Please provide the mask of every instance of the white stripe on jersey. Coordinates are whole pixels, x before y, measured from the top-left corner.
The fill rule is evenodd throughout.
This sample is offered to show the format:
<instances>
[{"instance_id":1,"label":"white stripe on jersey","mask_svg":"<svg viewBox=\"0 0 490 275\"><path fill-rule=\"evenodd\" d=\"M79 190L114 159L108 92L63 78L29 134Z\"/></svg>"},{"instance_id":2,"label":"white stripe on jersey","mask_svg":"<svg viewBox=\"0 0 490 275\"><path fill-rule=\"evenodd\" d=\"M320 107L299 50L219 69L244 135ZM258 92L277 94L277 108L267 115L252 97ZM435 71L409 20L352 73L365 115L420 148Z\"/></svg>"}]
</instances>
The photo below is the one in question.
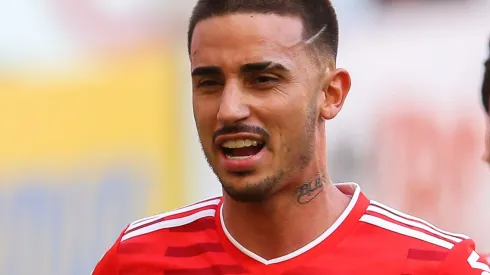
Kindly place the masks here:
<instances>
[{"instance_id":1,"label":"white stripe on jersey","mask_svg":"<svg viewBox=\"0 0 490 275\"><path fill-rule=\"evenodd\" d=\"M206 209L208 210L203 210L190 215L185 217L167 220L161 221L144 227L133 231L126 234L122 237L121 242L134 237L150 233L158 230L170 228L177 227L188 224L205 217L214 217L216 210L214 209Z\"/></svg>"},{"instance_id":2,"label":"white stripe on jersey","mask_svg":"<svg viewBox=\"0 0 490 275\"><path fill-rule=\"evenodd\" d=\"M194 210L208 206L214 205L218 205L220 203L221 199L215 199L213 200L209 200L182 207L178 209L168 212L153 216L138 220L134 222L129 225L125 232L127 232L136 228L142 226L146 225L158 220L172 215L179 214Z\"/></svg>"},{"instance_id":3,"label":"white stripe on jersey","mask_svg":"<svg viewBox=\"0 0 490 275\"><path fill-rule=\"evenodd\" d=\"M397 233L403 235L414 238L443 247L447 249L451 249L454 245L446 240L440 239L422 232L406 227L391 222L378 217L373 216L368 214L364 214L361 218L360 221Z\"/></svg>"},{"instance_id":4,"label":"white stripe on jersey","mask_svg":"<svg viewBox=\"0 0 490 275\"><path fill-rule=\"evenodd\" d=\"M422 223L415 221L406 219L402 217L396 215L386 210L374 205L370 205L367 209L369 211L375 212L397 221L404 224L422 229L446 239L458 243L462 241L462 239L458 238L448 235L442 233Z\"/></svg>"},{"instance_id":5,"label":"white stripe on jersey","mask_svg":"<svg viewBox=\"0 0 490 275\"><path fill-rule=\"evenodd\" d=\"M486 272L490 272L490 269L486 264L479 262L478 261L480 257L475 251L472 251L472 252L468 258L467 261L470 265L472 268L482 270L482 275L487 274L489 274Z\"/></svg>"},{"instance_id":6,"label":"white stripe on jersey","mask_svg":"<svg viewBox=\"0 0 490 275\"><path fill-rule=\"evenodd\" d=\"M424 220L404 213L395 209L389 207L376 201L372 200L370 202L371 205L374 205L389 211L396 214L397 215L404 218L414 220L430 227L435 230L439 231L441 233L464 240L465 239L469 239L471 238L465 235L449 232L441 229Z\"/></svg>"}]
</instances>

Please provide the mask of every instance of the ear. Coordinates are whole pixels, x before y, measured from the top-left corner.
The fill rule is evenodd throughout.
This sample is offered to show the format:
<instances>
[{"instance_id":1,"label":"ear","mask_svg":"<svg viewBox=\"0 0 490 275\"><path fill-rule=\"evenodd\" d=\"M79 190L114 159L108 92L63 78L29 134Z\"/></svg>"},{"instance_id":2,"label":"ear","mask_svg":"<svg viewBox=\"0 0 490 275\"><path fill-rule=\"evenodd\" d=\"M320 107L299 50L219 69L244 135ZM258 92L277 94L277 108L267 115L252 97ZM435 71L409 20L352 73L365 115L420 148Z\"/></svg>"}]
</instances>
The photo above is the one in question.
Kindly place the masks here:
<instances>
[{"instance_id":1,"label":"ear","mask_svg":"<svg viewBox=\"0 0 490 275\"><path fill-rule=\"evenodd\" d=\"M323 93L322 95L322 99L320 103L320 114L323 119L329 120L334 118L338 114L342 107L345 99L346 98L351 86L351 79L349 73L344 69L339 69L331 70L327 69L324 76L323 81L322 89Z\"/></svg>"}]
</instances>

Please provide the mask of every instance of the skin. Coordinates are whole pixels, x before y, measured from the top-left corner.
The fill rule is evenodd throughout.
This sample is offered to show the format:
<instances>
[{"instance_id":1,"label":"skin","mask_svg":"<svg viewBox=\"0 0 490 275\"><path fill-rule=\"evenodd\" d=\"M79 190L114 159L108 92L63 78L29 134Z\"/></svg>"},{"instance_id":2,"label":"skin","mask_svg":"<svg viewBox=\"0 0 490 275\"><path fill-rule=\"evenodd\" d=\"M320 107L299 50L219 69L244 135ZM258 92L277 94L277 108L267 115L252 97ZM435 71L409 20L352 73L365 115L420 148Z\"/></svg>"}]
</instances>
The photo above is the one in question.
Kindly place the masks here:
<instances>
[{"instance_id":1,"label":"skin","mask_svg":"<svg viewBox=\"0 0 490 275\"><path fill-rule=\"evenodd\" d=\"M485 71L483 79L482 88L482 95L487 95L490 88L490 56L485 63ZM486 162L490 164L490 116L488 116L488 111L487 114L487 126L485 143L486 147L485 153L483 158ZM487 103L489 103L490 105L490 98L489 98Z\"/></svg>"},{"instance_id":2,"label":"skin","mask_svg":"<svg viewBox=\"0 0 490 275\"><path fill-rule=\"evenodd\" d=\"M204 153L211 167L219 179L224 189L224 221L228 230L234 238L246 248L266 259L279 257L302 247L320 235L338 218L351 199L342 193L330 182L327 169L326 150L325 122L335 117L341 109L350 88L350 76L346 70L336 68L332 57L321 60L313 55L312 46L305 43L302 21L298 18L268 14L234 14L209 18L198 23L192 36L190 56L193 84L193 108L196 125ZM217 140L235 131L251 133L265 142L263 155L258 164L245 171L231 171L225 167L220 147L215 144Z\"/></svg>"},{"instance_id":3,"label":"skin","mask_svg":"<svg viewBox=\"0 0 490 275\"><path fill-rule=\"evenodd\" d=\"M485 141L486 149L484 156L484 160L488 163L490 164L490 131L489 133L490 127L490 123L488 122L487 123L487 130L486 137ZM487 120L490 121L490 118L487 118Z\"/></svg>"}]
</instances>

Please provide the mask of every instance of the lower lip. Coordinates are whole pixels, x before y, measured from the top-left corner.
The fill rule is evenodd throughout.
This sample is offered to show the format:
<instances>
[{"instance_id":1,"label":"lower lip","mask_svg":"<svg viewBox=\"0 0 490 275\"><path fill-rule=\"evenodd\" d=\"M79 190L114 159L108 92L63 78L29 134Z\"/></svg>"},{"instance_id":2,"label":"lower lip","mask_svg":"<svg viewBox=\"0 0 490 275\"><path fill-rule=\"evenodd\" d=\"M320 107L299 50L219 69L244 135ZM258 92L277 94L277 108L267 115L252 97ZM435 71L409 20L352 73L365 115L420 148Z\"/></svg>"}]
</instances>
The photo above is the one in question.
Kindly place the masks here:
<instances>
[{"instance_id":1,"label":"lower lip","mask_svg":"<svg viewBox=\"0 0 490 275\"><path fill-rule=\"evenodd\" d=\"M222 150L220 150L220 157L222 164L223 162L224 167L227 171L236 172L242 172L251 171L256 167L258 166L259 162L263 159L265 152L265 147L256 154L245 159L237 159L229 158L224 154Z\"/></svg>"}]
</instances>

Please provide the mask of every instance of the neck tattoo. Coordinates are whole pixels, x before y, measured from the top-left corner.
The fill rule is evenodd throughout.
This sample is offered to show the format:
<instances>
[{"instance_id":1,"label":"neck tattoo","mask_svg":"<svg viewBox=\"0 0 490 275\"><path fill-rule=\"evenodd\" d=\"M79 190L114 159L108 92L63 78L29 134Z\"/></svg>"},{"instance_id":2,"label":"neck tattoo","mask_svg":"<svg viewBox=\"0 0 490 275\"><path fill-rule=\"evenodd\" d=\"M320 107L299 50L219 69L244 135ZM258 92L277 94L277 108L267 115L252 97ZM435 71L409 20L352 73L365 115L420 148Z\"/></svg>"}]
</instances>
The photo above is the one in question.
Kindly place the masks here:
<instances>
[{"instance_id":1,"label":"neck tattoo","mask_svg":"<svg viewBox=\"0 0 490 275\"><path fill-rule=\"evenodd\" d=\"M300 186L296 189L297 197L297 202L300 204L306 204L310 202L314 199L320 194L324 187L324 182L322 177L319 177L314 180L308 183L304 184Z\"/></svg>"}]
</instances>

